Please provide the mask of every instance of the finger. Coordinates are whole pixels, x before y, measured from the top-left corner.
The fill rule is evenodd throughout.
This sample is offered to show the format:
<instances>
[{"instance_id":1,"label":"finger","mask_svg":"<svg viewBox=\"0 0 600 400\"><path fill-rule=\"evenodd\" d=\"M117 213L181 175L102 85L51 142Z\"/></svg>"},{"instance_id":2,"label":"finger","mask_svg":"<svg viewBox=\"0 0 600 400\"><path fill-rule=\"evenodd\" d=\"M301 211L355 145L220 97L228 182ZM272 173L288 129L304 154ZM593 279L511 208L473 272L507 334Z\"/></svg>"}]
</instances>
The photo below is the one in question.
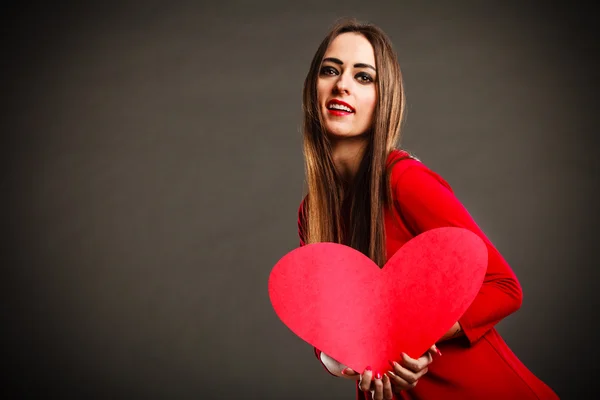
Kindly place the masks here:
<instances>
[{"instance_id":1,"label":"finger","mask_svg":"<svg viewBox=\"0 0 600 400\"><path fill-rule=\"evenodd\" d=\"M418 359L419 361L424 363L424 367L428 366L433 360L433 355L428 351L422 356Z\"/></svg>"},{"instance_id":2,"label":"finger","mask_svg":"<svg viewBox=\"0 0 600 400\"><path fill-rule=\"evenodd\" d=\"M356 380L360 377L360 374L348 367L346 367L341 371L342 377L349 379Z\"/></svg>"},{"instance_id":3,"label":"finger","mask_svg":"<svg viewBox=\"0 0 600 400\"><path fill-rule=\"evenodd\" d=\"M404 353L402 353L402 365L406 368L416 373L420 371L426 367L431 363L433 359L430 353L428 352L422 356L417 359L413 359Z\"/></svg>"},{"instance_id":4,"label":"finger","mask_svg":"<svg viewBox=\"0 0 600 400\"><path fill-rule=\"evenodd\" d=\"M367 367L363 373L361 375L359 385L360 390L364 392L368 391L371 387L372 377L372 372L370 368L371 367Z\"/></svg>"},{"instance_id":5,"label":"finger","mask_svg":"<svg viewBox=\"0 0 600 400\"><path fill-rule=\"evenodd\" d=\"M388 374L393 391L397 393L401 391L411 389L415 387L418 383L418 379L408 378L408 380L394 373L395 372L388 371L387 375Z\"/></svg>"},{"instance_id":6,"label":"finger","mask_svg":"<svg viewBox=\"0 0 600 400\"><path fill-rule=\"evenodd\" d=\"M442 354L441 352L436 345L437 344L433 344L428 351L432 356L436 355L441 356Z\"/></svg>"},{"instance_id":7,"label":"finger","mask_svg":"<svg viewBox=\"0 0 600 400\"><path fill-rule=\"evenodd\" d=\"M383 388L382 375L379 373L377 373L372 381L373 391L372 396L373 394L373 400L383 400Z\"/></svg>"},{"instance_id":8,"label":"finger","mask_svg":"<svg viewBox=\"0 0 600 400\"><path fill-rule=\"evenodd\" d=\"M393 394L391 382L389 376L386 374L384 374L382 379L383 389L383 399L388 400L394 399L393 398Z\"/></svg>"},{"instance_id":9,"label":"finger","mask_svg":"<svg viewBox=\"0 0 600 400\"><path fill-rule=\"evenodd\" d=\"M343 375L351 377L360 375L358 373L352 369L348 367L345 367L341 372Z\"/></svg>"},{"instance_id":10,"label":"finger","mask_svg":"<svg viewBox=\"0 0 600 400\"><path fill-rule=\"evenodd\" d=\"M393 362L393 373L404 382L400 382L401 384L405 382L411 385L415 383L429 370L425 367L417 372L415 372L403 366L396 362Z\"/></svg>"}]
</instances>

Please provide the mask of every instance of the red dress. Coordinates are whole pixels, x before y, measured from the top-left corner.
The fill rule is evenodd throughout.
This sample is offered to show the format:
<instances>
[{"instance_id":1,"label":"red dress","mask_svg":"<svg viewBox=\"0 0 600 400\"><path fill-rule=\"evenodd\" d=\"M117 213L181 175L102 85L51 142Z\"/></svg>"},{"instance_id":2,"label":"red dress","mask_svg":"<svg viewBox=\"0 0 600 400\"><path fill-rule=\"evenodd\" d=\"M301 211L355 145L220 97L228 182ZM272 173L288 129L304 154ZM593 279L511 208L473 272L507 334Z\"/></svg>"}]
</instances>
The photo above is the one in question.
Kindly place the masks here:
<instances>
[{"instance_id":1,"label":"red dress","mask_svg":"<svg viewBox=\"0 0 600 400\"><path fill-rule=\"evenodd\" d=\"M404 391L395 399L558 399L557 395L522 363L510 349L493 326L507 316L519 309L522 301L521 287L511 268L478 226L465 208L459 201L446 181L419 161L414 159L404 159L409 154L395 149L388 159L388 163L399 160L392 166L391 181L394 203L393 215L389 212L385 213L386 242L388 259L405 243L417 234L437 227L452 226L466 228L479 235L488 246L488 267L482 287L472 304L459 320L465 336L436 344L443 355L434 359L425 375L420 380L414 389ZM371 393L359 391L357 383L357 399L371 399ZM299 219L300 245L304 244L300 217ZM315 349L316 356L320 359L320 351Z\"/></svg>"}]
</instances>

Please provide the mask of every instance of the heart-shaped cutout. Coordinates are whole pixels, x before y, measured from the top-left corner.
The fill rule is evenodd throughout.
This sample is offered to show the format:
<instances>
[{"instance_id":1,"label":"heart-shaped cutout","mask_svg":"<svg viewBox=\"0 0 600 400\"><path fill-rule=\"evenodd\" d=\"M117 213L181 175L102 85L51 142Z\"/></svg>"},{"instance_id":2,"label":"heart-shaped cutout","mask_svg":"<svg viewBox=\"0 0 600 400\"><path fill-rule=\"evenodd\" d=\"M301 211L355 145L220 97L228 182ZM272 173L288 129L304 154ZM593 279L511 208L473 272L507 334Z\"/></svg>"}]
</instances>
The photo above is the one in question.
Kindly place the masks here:
<instances>
[{"instance_id":1,"label":"heart-shaped cutout","mask_svg":"<svg viewBox=\"0 0 600 400\"><path fill-rule=\"evenodd\" d=\"M367 365L380 372L390 369L388 360L400 360L401 351L414 358L418 358L452 327L473 301L482 284L487 266L487 247L479 236L463 228L443 227L424 232L404 244L381 269L361 252L344 245L326 242L306 245L293 250L280 259L270 273L268 287L271 303L277 315L290 330L303 340L356 371L362 372Z\"/></svg>"}]
</instances>

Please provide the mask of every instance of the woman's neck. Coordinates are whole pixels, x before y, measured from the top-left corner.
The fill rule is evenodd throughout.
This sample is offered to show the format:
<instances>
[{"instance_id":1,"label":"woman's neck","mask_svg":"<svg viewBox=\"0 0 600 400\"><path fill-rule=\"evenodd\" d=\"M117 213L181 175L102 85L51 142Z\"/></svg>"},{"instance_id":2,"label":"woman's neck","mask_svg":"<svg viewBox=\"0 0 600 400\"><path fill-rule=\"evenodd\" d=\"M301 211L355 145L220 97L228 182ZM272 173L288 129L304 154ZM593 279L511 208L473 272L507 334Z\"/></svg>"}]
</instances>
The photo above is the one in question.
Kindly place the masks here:
<instances>
[{"instance_id":1,"label":"woman's neck","mask_svg":"<svg viewBox=\"0 0 600 400\"><path fill-rule=\"evenodd\" d=\"M356 175L363 157L366 146L366 141L364 137L358 137L356 138L346 138L342 140L334 140L331 142L331 146L334 164L338 172L346 182L351 182Z\"/></svg>"}]
</instances>

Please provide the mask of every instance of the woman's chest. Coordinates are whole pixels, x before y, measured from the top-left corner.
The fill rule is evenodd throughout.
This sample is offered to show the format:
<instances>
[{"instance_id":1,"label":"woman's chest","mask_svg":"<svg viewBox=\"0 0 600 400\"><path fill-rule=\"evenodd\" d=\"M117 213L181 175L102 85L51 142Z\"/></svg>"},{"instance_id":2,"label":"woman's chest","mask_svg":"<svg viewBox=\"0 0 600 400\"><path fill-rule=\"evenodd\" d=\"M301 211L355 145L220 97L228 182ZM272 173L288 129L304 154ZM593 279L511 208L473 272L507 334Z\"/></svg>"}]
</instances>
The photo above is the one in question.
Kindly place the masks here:
<instances>
[{"instance_id":1,"label":"woman's chest","mask_svg":"<svg viewBox=\"0 0 600 400\"><path fill-rule=\"evenodd\" d=\"M387 256L386 260L388 260L407 242L414 236L408 227L397 213L388 211L384 211L384 219L386 238L386 248Z\"/></svg>"}]
</instances>

